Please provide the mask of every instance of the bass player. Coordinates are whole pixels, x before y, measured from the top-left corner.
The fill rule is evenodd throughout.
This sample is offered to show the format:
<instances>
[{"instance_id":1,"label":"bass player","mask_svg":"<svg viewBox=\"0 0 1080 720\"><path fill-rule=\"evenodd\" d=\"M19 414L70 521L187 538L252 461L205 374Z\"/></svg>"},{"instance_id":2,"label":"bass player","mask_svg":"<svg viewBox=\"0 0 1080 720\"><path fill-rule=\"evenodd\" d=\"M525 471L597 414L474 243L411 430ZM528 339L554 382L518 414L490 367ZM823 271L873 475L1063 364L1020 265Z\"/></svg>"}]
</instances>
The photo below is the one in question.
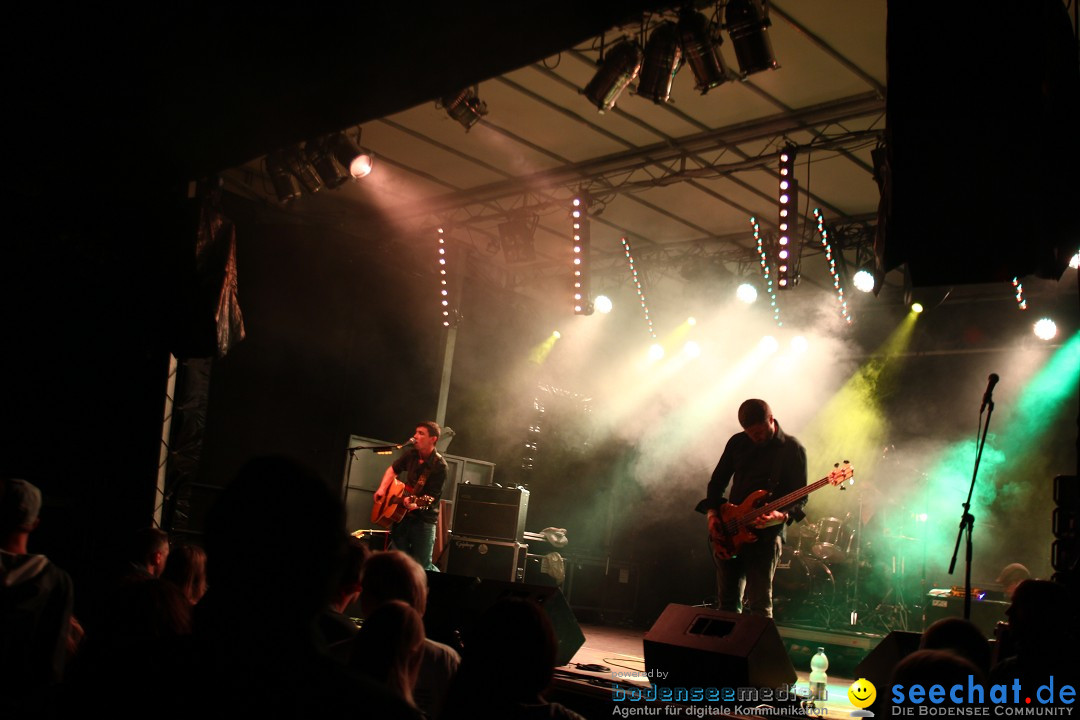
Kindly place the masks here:
<instances>
[{"instance_id":1,"label":"bass player","mask_svg":"<svg viewBox=\"0 0 1080 720\"><path fill-rule=\"evenodd\" d=\"M417 424L408 449L388 467L374 496L375 505L381 504L399 473L408 472L404 482L406 491L410 497L406 505L408 511L401 520L392 525L390 535L393 545L413 558L426 570L438 570L431 561L439 510L439 504L447 474L447 462L434 448L441 433L440 425L432 421L425 421Z\"/></svg>"},{"instance_id":2,"label":"bass player","mask_svg":"<svg viewBox=\"0 0 1080 720\"><path fill-rule=\"evenodd\" d=\"M805 449L795 438L784 433L764 400L748 399L738 409L738 419L743 431L730 437L708 484L707 497L698 503L696 510L707 514L710 537L715 545L725 539L722 506L726 503L741 504L753 491L766 490L774 499L807 486L807 461ZM804 496L789 507L773 510L754 519L750 527L754 540L739 547L733 558L716 559L718 596L721 610L772 617L772 589L773 577L782 549L783 536L786 525L803 519Z\"/></svg>"}]
</instances>

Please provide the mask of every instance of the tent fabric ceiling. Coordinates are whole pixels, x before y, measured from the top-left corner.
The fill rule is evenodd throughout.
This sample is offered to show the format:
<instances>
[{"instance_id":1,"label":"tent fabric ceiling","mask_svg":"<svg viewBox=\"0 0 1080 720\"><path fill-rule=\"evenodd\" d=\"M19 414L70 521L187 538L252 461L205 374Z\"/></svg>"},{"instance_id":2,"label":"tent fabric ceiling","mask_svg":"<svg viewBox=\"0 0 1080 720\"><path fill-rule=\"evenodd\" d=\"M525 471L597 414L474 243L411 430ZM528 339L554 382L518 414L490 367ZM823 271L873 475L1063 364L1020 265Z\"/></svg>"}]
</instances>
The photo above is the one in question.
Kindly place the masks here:
<instances>
[{"instance_id":1,"label":"tent fabric ceiling","mask_svg":"<svg viewBox=\"0 0 1080 720\"><path fill-rule=\"evenodd\" d=\"M294 202L295 212L348 211L348 207L367 207L393 219L399 232L415 234L440 225L494 269L508 287L522 288L559 274L569 258L568 200L581 190L593 197L592 249L596 272L622 271L620 238L627 235L655 272L678 267L703 253L739 264L755 259L749 218L756 215L766 230L776 228L777 152L785 141L800 146L796 175L805 196L799 208L809 222L812 207L820 207L832 222L859 224L874 218L879 198L871 154L885 127L885 0L817 0L812 3L770 2L770 37L780 68L724 83L703 95L695 90L691 69L684 65L674 78L670 104L656 104L627 88L611 111L602 114L580 93L596 71L602 48L677 16L673 10L649 12L558 52L478 83L478 93L491 112L467 132L434 102L425 102L362 125L362 144L376 154L376 172L363 181ZM498 226L512 217L537 217L534 263L510 264L498 253ZM270 183L249 173L233 175L232 189L266 195ZM828 282L823 261L804 262L806 280L819 284ZM739 68L727 32L721 51L731 69ZM807 254L816 255L821 247L807 244ZM869 234L857 237L865 250Z\"/></svg>"}]
</instances>

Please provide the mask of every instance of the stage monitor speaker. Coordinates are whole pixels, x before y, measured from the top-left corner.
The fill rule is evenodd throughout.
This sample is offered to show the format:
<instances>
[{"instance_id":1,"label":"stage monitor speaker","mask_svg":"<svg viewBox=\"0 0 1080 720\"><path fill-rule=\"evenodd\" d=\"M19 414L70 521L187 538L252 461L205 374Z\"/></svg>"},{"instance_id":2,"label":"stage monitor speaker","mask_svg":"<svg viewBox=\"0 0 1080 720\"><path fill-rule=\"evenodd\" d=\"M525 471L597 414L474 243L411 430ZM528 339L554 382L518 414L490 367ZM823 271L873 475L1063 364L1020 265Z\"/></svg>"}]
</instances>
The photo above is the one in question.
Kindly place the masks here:
<instances>
[{"instance_id":1,"label":"stage monitor speaker","mask_svg":"<svg viewBox=\"0 0 1080 720\"><path fill-rule=\"evenodd\" d=\"M889 697L888 688L894 669L905 657L918 650L922 637L921 633L901 631L892 631L873 648L855 669L855 679L865 678L875 685L878 697L869 709L879 717L886 711L883 699Z\"/></svg>"},{"instance_id":2,"label":"stage monitor speaker","mask_svg":"<svg viewBox=\"0 0 1080 720\"><path fill-rule=\"evenodd\" d=\"M678 687L740 687L779 688L796 682L797 676L778 631L771 618L675 604L669 604L644 637L645 668L654 684Z\"/></svg>"},{"instance_id":3,"label":"stage monitor speaker","mask_svg":"<svg viewBox=\"0 0 1080 720\"><path fill-rule=\"evenodd\" d=\"M556 665L567 665L584 643L585 638L575 617L559 588L555 587L428 572L429 595L424 620L427 637L460 649L462 636L467 636L473 626L488 608L505 597L532 601L541 607L551 622L558 642Z\"/></svg>"}]
</instances>

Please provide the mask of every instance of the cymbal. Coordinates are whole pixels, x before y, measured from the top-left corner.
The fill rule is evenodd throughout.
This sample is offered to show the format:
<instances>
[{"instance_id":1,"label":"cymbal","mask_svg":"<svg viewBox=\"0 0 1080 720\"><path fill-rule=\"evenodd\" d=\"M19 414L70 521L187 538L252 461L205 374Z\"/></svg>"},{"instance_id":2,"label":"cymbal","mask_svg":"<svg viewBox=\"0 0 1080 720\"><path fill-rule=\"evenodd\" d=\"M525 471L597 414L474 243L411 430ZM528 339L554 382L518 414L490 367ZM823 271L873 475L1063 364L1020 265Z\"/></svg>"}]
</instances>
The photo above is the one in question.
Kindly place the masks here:
<instances>
[{"instance_id":1,"label":"cymbal","mask_svg":"<svg viewBox=\"0 0 1080 720\"><path fill-rule=\"evenodd\" d=\"M921 538L897 534L892 534L887 531L876 536L883 540L917 541L919 541Z\"/></svg>"}]
</instances>

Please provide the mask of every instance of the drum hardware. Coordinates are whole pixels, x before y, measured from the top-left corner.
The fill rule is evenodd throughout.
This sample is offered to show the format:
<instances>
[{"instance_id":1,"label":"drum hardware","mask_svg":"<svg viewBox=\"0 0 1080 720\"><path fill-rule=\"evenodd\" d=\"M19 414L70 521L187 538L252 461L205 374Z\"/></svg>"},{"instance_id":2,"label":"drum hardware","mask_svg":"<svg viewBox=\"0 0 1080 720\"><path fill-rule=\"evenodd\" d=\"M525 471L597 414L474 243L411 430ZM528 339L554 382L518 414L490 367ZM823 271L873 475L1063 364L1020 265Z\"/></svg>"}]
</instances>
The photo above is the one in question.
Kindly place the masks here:
<instances>
[{"instance_id":1,"label":"drum hardware","mask_svg":"<svg viewBox=\"0 0 1080 720\"><path fill-rule=\"evenodd\" d=\"M811 547L811 552L815 557L830 563L840 562L846 559L852 551L856 535L855 529L850 527L851 516L849 512L844 519L829 517L819 522L815 540Z\"/></svg>"},{"instance_id":2,"label":"drum hardware","mask_svg":"<svg viewBox=\"0 0 1080 720\"><path fill-rule=\"evenodd\" d=\"M776 566L776 574L774 574L774 591L785 597L797 597L831 601L835 593L835 580L832 572L824 562L809 556L799 554L786 545Z\"/></svg>"},{"instance_id":3,"label":"drum hardware","mask_svg":"<svg viewBox=\"0 0 1080 720\"><path fill-rule=\"evenodd\" d=\"M794 548L794 554L802 554L810 551L810 548L818 533L818 525L815 523L805 523L801 522L791 526L788 530L789 536L786 543Z\"/></svg>"},{"instance_id":4,"label":"drum hardware","mask_svg":"<svg viewBox=\"0 0 1080 720\"><path fill-rule=\"evenodd\" d=\"M774 576L775 615L779 621L835 629L856 629L867 631L908 630L913 616L903 589L906 569L915 569L917 562L907 562L908 549L915 539L905 534L892 535L887 528L883 537L871 539L865 536L863 497L859 493L858 515L829 516L812 523L804 521L791 527ZM867 552L879 546L886 551L877 558Z\"/></svg>"},{"instance_id":5,"label":"drum hardware","mask_svg":"<svg viewBox=\"0 0 1080 720\"><path fill-rule=\"evenodd\" d=\"M817 518L813 523L807 518L788 527L786 540L774 577L774 611L779 622L806 624L825 629L842 629L874 632L909 629L918 619L922 595L917 606L907 601L916 599L912 583L918 578L925 578L925 549L921 540L926 529L910 524L909 519L921 517L898 508L889 512L867 515L870 499L857 487L857 509ZM877 531L868 534L869 523L877 516Z\"/></svg>"}]
</instances>

